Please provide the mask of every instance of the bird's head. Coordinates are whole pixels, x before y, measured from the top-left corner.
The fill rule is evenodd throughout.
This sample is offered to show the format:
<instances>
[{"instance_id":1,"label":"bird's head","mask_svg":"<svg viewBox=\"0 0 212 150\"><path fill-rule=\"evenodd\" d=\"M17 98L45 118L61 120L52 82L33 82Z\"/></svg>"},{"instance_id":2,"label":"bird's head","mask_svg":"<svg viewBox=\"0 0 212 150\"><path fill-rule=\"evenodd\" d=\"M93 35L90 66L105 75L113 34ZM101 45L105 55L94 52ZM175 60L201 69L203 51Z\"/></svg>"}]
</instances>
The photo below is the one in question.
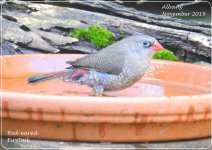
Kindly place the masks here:
<instances>
[{"instance_id":1,"label":"bird's head","mask_svg":"<svg viewBox=\"0 0 212 150\"><path fill-rule=\"evenodd\" d=\"M137 35L130 37L128 41L130 41L131 44L130 45L131 51L136 53L143 57L143 56L146 57L144 56L151 58L152 54L157 51L163 50L164 49L162 45L158 42L158 40L151 36L142 34L143 35Z\"/></svg>"},{"instance_id":2,"label":"bird's head","mask_svg":"<svg viewBox=\"0 0 212 150\"><path fill-rule=\"evenodd\" d=\"M144 48L142 49L146 49L151 50L154 52L159 51L164 49L162 45L158 42L158 40L153 37L146 35L141 35L138 39L140 40L137 42L140 42L142 47Z\"/></svg>"}]
</instances>

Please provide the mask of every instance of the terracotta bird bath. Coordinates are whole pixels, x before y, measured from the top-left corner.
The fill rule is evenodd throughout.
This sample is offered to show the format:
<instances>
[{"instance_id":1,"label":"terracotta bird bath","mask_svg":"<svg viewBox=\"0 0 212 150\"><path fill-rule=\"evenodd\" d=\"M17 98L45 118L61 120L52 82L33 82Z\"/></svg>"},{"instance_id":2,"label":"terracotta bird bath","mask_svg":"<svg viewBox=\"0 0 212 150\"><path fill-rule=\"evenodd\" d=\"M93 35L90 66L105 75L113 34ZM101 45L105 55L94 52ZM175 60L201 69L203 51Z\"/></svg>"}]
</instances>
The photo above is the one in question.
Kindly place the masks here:
<instances>
[{"instance_id":1,"label":"terracotta bird bath","mask_svg":"<svg viewBox=\"0 0 212 150\"><path fill-rule=\"evenodd\" d=\"M83 141L99 141L122 142L161 141L207 137L211 135L211 67L178 62L153 60L150 67L143 78L131 87L122 91L105 93L105 97L95 97L91 91L87 86L70 83L66 83L58 79L42 82L35 84L28 84L26 79L30 76L43 73L62 70L68 66L65 62L68 60L73 60L83 55L22 55L18 56L1 56L2 67L1 82L2 88L1 92L2 104L2 126L3 136L8 137L17 137L56 140Z\"/></svg>"}]
</instances>

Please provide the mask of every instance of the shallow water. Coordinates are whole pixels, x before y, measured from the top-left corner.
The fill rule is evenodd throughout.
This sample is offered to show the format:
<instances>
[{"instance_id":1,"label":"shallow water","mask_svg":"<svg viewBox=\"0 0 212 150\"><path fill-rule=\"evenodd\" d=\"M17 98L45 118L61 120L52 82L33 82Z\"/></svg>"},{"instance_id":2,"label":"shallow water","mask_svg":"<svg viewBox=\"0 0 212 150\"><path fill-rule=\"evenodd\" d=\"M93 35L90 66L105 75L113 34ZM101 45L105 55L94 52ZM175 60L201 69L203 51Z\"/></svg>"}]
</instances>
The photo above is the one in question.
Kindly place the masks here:
<instances>
[{"instance_id":1,"label":"shallow water","mask_svg":"<svg viewBox=\"0 0 212 150\"><path fill-rule=\"evenodd\" d=\"M201 87L196 87L191 85L185 84L178 84L175 82L166 82L159 80L158 80L151 78L143 78L138 82L134 84L134 85L127 89L115 92L106 92L104 96L113 97L123 97L121 96L128 97L150 97L173 96L177 96L194 95L205 94L210 93L210 89ZM2 83L2 87L3 91L12 92L22 93L35 94L61 95L66 95L85 96L94 96L92 89L84 85L81 85L68 82L63 82L62 80L58 79L50 80L32 84L33 83L27 83L27 77L25 78L3 78Z\"/></svg>"}]
</instances>

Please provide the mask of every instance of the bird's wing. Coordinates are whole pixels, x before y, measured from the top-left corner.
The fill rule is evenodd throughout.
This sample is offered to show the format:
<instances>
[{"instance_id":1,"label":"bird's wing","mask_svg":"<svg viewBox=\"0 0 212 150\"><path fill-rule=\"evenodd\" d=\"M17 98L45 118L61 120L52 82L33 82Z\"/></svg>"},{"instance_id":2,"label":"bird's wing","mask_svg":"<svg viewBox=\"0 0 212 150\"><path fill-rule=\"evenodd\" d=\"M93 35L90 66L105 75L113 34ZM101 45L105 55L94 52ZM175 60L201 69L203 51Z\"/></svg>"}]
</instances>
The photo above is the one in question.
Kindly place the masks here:
<instances>
[{"instance_id":1,"label":"bird's wing","mask_svg":"<svg viewBox=\"0 0 212 150\"><path fill-rule=\"evenodd\" d=\"M91 54L79 59L72 61L66 62L74 67L79 68L89 69L93 69L99 72L107 73L117 75L122 72L124 64L125 56L125 54L121 51L115 51L107 49L110 51L107 51L103 50L96 53Z\"/></svg>"}]
</instances>

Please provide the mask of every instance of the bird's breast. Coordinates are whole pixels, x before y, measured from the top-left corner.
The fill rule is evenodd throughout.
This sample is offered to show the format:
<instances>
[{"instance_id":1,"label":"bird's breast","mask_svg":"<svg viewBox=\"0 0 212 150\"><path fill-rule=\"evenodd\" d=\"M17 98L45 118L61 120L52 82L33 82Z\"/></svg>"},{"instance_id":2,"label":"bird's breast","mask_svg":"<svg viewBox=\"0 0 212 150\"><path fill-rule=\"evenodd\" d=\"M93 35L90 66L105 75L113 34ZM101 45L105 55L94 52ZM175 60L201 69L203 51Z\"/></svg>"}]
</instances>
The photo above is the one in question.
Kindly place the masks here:
<instances>
[{"instance_id":1,"label":"bird's breast","mask_svg":"<svg viewBox=\"0 0 212 150\"><path fill-rule=\"evenodd\" d=\"M147 69L149 67L139 66L135 66L132 64L128 64L124 66L123 71L119 74L115 76L111 76L111 78L107 81L109 81L108 84L105 84L105 89L109 91L109 90L112 91L124 89L128 87L129 87L135 83L139 80L140 80L143 75Z\"/></svg>"}]
</instances>

